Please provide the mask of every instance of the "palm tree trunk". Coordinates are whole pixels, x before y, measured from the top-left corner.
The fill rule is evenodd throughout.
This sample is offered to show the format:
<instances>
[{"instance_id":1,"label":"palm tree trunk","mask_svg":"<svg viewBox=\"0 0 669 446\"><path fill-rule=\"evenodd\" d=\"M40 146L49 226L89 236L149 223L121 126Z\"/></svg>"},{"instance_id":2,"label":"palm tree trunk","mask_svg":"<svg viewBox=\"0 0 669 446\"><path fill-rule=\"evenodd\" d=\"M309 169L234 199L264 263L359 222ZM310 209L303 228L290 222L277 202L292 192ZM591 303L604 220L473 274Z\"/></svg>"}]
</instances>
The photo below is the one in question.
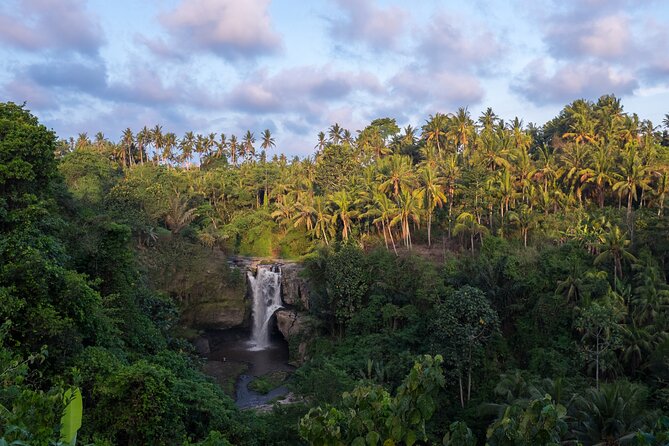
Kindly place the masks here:
<instances>
[{"instance_id":1,"label":"palm tree trunk","mask_svg":"<svg viewBox=\"0 0 669 446\"><path fill-rule=\"evenodd\" d=\"M392 229L389 225L388 227L388 233L390 237L394 252L397 257L397 251L396 246L392 232Z\"/></svg>"},{"instance_id":2,"label":"palm tree trunk","mask_svg":"<svg viewBox=\"0 0 669 446\"><path fill-rule=\"evenodd\" d=\"M431 248L431 229L432 215L432 211L429 212L428 221L428 247Z\"/></svg>"},{"instance_id":3,"label":"palm tree trunk","mask_svg":"<svg viewBox=\"0 0 669 446\"><path fill-rule=\"evenodd\" d=\"M387 250L389 250L388 241L386 233L385 223L382 218L382 228L384 240L385 245Z\"/></svg>"}]
</instances>

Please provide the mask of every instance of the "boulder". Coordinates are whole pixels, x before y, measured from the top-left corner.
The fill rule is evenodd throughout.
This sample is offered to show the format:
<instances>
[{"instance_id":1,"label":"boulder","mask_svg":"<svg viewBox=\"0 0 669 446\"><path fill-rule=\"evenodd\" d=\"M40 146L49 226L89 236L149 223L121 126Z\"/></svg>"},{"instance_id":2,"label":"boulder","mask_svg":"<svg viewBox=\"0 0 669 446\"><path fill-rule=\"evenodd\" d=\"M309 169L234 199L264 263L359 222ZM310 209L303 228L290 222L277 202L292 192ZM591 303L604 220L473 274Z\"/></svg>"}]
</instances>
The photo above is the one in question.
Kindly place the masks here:
<instances>
[{"instance_id":1,"label":"boulder","mask_svg":"<svg viewBox=\"0 0 669 446\"><path fill-rule=\"evenodd\" d=\"M286 340L289 340L299 334L304 332L307 328L308 323L307 322L308 316L293 310L280 309L275 314L278 328Z\"/></svg>"}]
</instances>

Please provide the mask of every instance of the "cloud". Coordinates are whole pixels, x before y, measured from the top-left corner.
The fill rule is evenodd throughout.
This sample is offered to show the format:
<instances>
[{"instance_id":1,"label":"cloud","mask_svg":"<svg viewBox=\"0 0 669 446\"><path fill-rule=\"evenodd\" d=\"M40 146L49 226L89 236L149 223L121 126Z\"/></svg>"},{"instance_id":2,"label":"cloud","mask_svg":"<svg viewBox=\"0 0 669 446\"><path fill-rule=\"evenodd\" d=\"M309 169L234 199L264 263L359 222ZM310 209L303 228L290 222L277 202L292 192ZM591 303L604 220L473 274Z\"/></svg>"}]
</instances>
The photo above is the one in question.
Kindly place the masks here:
<instances>
[{"instance_id":1,"label":"cloud","mask_svg":"<svg viewBox=\"0 0 669 446\"><path fill-rule=\"evenodd\" d=\"M394 76L390 81L393 95L402 98L408 108L421 112L417 107L422 109L429 108L436 109L440 111L452 109L461 106L466 106L478 103L483 99L484 91L478 78L465 73L453 73L445 71L437 72L421 72L407 68Z\"/></svg>"},{"instance_id":2,"label":"cloud","mask_svg":"<svg viewBox=\"0 0 669 446\"><path fill-rule=\"evenodd\" d=\"M99 63L90 64L78 62L66 63L62 61L53 61L48 63L36 64L28 66L22 76L24 76L43 87L52 88L63 88L88 92L95 94L106 90L106 70L104 65Z\"/></svg>"},{"instance_id":3,"label":"cloud","mask_svg":"<svg viewBox=\"0 0 669 446\"><path fill-rule=\"evenodd\" d=\"M417 32L418 44L418 53L425 64L433 69L437 68L468 72L481 71L499 59L504 55L502 46L490 30L481 25L475 26L471 24L466 25L462 19L449 15L443 12L439 12L434 15L429 23Z\"/></svg>"},{"instance_id":4,"label":"cloud","mask_svg":"<svg viewBox=\"0 0 669 446\"><path fill-rule=\"evenodd\" d=\"M545 39L551 54L556 57L564 59L596 58L602 60L618 60L627 56L633 49L634 43L632 37L631 23L629 17L623 14L614 14L601 17L574 17L575 13L553 19L551 24L547 27Z\"/></svg>"},{"instance_id":5,"label":"cloud","mask_svg":"<svg viewBox=\"0 0 669 446\"><path fill-rule=\"evenodd\" d=\"M273 28L268 11L270 0L182 0L173 11L160 15L159 21L172 37L171 44L183 51L201 51L210 52L229 60L246 59L278 52L282 46L282 38ZM158 41L152 45L159 52L164 52L165 46Z\"/></svg>"},{"instance_id":6,"label":"cloud","mask_svg":"<svg viewBox=\"0 0 669 446\"><path fill-rule=\"evenodd\" d=\"M86 9L85 4L82 0L22 0L15 3L13 8L8 8L0 12L0 40L8 44L27 51L58 50L73 51L87 56L96 55L104 40L102 29L96 17L92 16Z\"/></svg>"},{"instance_id":7,"label":"cloud","mask_svg":"<svg viewBox=\"0 0 669 446\"><path fill-rule=\"evenodd\" d=\"M320 67L305 66L285 69L272 76L268 75L266 71L259 71L247 81L239 84L233 88L228 97L228 102L238 110L249 113L271 113L285 111L296 111L300 110L313 111L324 104L343 100L356 92L369 93L381 93L384 89L373 74L366 72L337 71L328 66Z\"/></svg>"},{"instance_id":8,"label":"cloud","mask_svg":"<svg viewBox=\"0 0 669 446\"><path fill-rule=\"evenodd\" d=\"M409 15L407 11L399 7L393 6L382 8L376 5L374 0L334 0L344 16L334 19L328 19L330 32L332 36L347 43L354 42L361 43L375 50L383 50L396 49L407 26Z\"/></svg>"},{"instance_id":9,"label":"cloud","mask_svg":"<svg viewBox=\"0 0 669 446\"><path fill-rule=\"evenodd\" d=\"M604 94L613 93L619 96L630 94L639 87L639 83L632 74L614 68L606 64L598 63L565 64L560 66L552 73L547 70L544 60L536 60L528 65L525 69L525 74L516 78L511 87L514 91L533 103L539 105L568 102L578 98L594 99Z\"/></svg>"}]
</instances>

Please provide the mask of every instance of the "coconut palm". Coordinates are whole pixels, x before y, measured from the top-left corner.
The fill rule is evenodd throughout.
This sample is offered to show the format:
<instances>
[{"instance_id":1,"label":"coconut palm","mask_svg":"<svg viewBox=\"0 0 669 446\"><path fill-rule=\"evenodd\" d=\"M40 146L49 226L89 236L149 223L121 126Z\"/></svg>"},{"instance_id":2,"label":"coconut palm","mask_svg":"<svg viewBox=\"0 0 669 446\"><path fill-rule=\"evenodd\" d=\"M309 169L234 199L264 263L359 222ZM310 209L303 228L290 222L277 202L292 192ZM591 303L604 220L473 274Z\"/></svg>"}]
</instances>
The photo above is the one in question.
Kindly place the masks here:
<instances>
[{"instance_id":1,"label":"coconut palm","mask_svg":"<svg viewBox=\"0 0 669 446\"><path fill-rule=\"evenodd\" d=\"M328 138L329 142L335 145L341 144L342 140L342 136L343 130L341 126L337 123L334 123L328 130Z\"/></svg>"},{"instance_id":2,"label":"coconut palm","mask_svg":"<svg viewBox=\"0 0 669 446\"><path fill-rule=\"evenodd\" d=\"M315 196L313 200L314 218L313 233L314 237L318 239L322 237L326 244L329 245L328 234L333 237L335 233L333 222L333 216L330 212L327 201L321 196Z\"/></svg>"},{"instance_id":3,"label":"coconut palm","mask_svg":"<svg viewBox=\"0 0 669 446\"><path fill-rule=\"evenodd\" d=\"M398 214L398 208L394 201L389 198L383 193L377 192L373 194L374 203L373 201L374 211L370 214L376 217L373 222L376 226L380 223L386 247L388 250L388 239L390 239L395 255L397 251L394 239L392 227L391 223Z\"/></svg>"},{"instance_id":4,"label":"coconut palm","mask_svg":"<svg viewBox=\"0 0 669 446\"><path fill-rule=\"evenodd\" d=\"M318 133L318 141L316 145L313 147L317 149L317 150L322 151L325 147L327 143L325 133L322 131Z\"/></svg>"},{"instance_id":5,"label":"coconut palm","mask_svg":"<svg viewBox=\"0 0 669 446\"><path fill-rule=\"evenodd\" d=\"M121 147L123 148L122 157L122 163L123 167L133 164L133 159L132 150L135 143L135 139L132 131L130 128L126 128L123 132L121 143Z\"/></svg>"},{"instance_id":6,"label":"coconut palm","mask_svg":"<svg viewBox=\"0 0 669 446\"><path fill-rule=\"evenodd\" d=\"M391 193L394 197L398 197L400 193L412 187L415 183L415 178L410 158L402 155L395 154L385 159L389 161L382 163L381 172L377 177L377 181L380 181L379 190L386 193Z\"/></svg>"},{"instance_id":7,"label":"coconut palm","mask_svg":"<svg viewBox=\"0 0 669 446\"><path fill-rule=\"evenodd\" d=\"M169 132L164 135L163 146L163 159L167 164L170 168L170 162L174 157L174 150L178 145L177 137L173 132Z\"/></svg>"},{"instance_id":8,"label":"coconut palm","mask_svg":"<svg viewBox=\"0 0 669 446\"><path fill-rule=\"evenodd\" d=\"M399 224L401 229L403 239L406 247L410 249L412 248L411 230L410 223L412 222L416 225L420 225L420 218L422 209L421 202L418 192L404 189L401 194L397 197L398 201L398 213L391 221L389 225L392 226Z\"/></svg>"},{"instance_id":9,"label":"coconut palm","mask_svg":"<svg viewBox=\"0 0 669 446\"><path fill-rule=\"evenodd\" d=\"M428 234L428 246L431 247L431 229L434 210L437 206L442 207L447 200L444 192L443 181L437 176L436 169L427 165L421 168L420 173L420 185L417 190L419 198L423 201L423 205L428 214L428 220L427 224Z\"/></svg>"},{"instance_id":10,"label":"coconut palm","mask_svg":"<svg viewBox=\"0 0 669 446\"><path fill-rule=\"evenodd\" d=\"M248 160L252 160L255 156L255 147L254 145L256 141L253 133L248 129L243 138L242 145L244 152L245 158Z\"/></svg>"},{"instance_id":11,"label":"coconut palm","mask_svg":"<svg viewBox=\"0 0 669 446\"><path fill-rule=\"evenodd\" d=\"M474 253L474 241L477 236L481 237L489 231L485 226L480 224L472 213L468 212L463 212L456 218L456 224L453 230L453 235L458 235L462 233L468 234L470 238L470 244L471 252Z\"/></svg>"},{"instance_id":12,"label":"coconut palm","mask_svg":"<svg viewBox=\"0 0 669 446\"><path fill-rule=\"evenodd\" d=\"M429 144L433 144L436 146L438 153L441 153L445 143L446 135L448 124L448 117L440 113L436 113L435 115L431 115L422 129L422 138Z\"/></svg>"},{"instance_id":13,"label":"coconut palm","mask_svg":"<svg viewBox=\"0 0 669 446\"><path fill-rule=\"evenodd\" d=\"M162 156L164 145L164 136L162 130L162 126L156 125L151 131L151 141L153 144L155 152L154 155L154 159Z\"/></svg>"},{"instance_id":14,"label":"coconut palm","mask_svg":"<svg viewBox=\"0 0 669 446\"><path fill-rule=\"evenodd\" d=\"M137 143L139 147L140 162L143 166L144 162L144 158L148 158L146 149L147 145L151 143L151 130L147 129L149 128L145 126L137 133Z\"/></svg>"},{"instance_id":15,"label":"coconut palm","mask_svg":"<svg viewBox=\"0 0 669 446\"><path fill-rule=\"evenodd\" d=\"M633 201L637 199L639 190L647 189L650 179L647 174L648 170L647 166L643 165L637 155L635 150L631 149L627 153L623 160L620 173L617 176L618 181L613 184L613 190L618 192L622 196L627 195L627 224L633 238L633 216L632 212Z\"/></svg>"},{"instance_id":16,"label":"coconut palm","mask_svg":"<svg viewBox=\"0 0 669 446\"><path fill-rule=\"evenodd\" d=\"M262 132L261 137L262 139L261 144L261 148L264 150L268 150L275 147L276 145L275 140L271 134L271 131L268 129L266 129Z\"/></svg>"},{"instance_id":17,"label":"coconut palm","mask_svg":"<svg viewBox=\"0 0 669 446\"><path fill-rule=\"evenodd\" d=\"M528 205L522 204L518 210L511 211L509 214L509 220L517 226L520 231L523 238L524 246L527 247L528 232L535 227L538 222L536 216L532 210Z\"/></svg>"},{"instance_id":18,"label":"coconut palm","mask_svg":"<svg viewBox=\"0 0 669 446\"><path fill-rule=\"evenodd\" d=\"M184 135L180 142L179 146L181 150L181 154L180 161L186 163L186 169L189 170L191 162L193 151L195 147L195 137L192 131L187 131Z\"/></svg>"},{"instance_id":19,"label":"coconut palm","mask_svg":"<svg viewBox=\"0 0 669 446\"><path fill-rule=\"evenodd\" d=\"M239 149L237 137L233 134L230 138L229 144L230 158L232 165L236 165L238 161Z\"/></svg>"},{"instance_id":20,"label":"coconut palm","mask_svg":"<svg viewBox=\"0 0 669 446\"><path fill-rule=\"evenodd\" d=\"M347 241L350 234L353 221L358 215L358 211L354 207L354 203L353 198L349 192L345 190L339 190L330 197L330 201L332 206L332 221L336 224L341 221L342 227L342 239Z\"/></svg>"},{"instance_id":21,"label":"coconut palm","mask_svg":"<svg viewBox=\"0 0 669 446\"><path fill-rule=\"evenodd\" d=\"M636 259L628 249L630 241L620 227L608 224L607 227L608 231L603 234L600 238L600 242L598 246L600 254L594 259L594 264L598 265L602 263L612 261L614 268L614 277L622 279L623 275L622 262L624 260L635 263Z\"/></svg>"}]
</instances>

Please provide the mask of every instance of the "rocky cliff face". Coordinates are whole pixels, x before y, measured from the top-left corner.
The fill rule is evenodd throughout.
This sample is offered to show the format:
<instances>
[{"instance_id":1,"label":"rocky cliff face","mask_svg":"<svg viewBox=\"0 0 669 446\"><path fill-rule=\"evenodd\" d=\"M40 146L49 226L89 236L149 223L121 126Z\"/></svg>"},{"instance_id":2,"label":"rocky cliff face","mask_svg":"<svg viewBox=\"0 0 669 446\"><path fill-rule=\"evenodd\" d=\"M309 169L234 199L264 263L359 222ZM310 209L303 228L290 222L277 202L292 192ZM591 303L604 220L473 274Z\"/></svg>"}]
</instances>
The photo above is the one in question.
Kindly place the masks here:
<instances>
[{"instance_id":1,"label":"rocky cliff face","mask_svg":"<svg viewBox=\"0 0 669 446\"><path fill-rule=\"evenodd\" d=\"M281 283L282 289L282 299L285 304L300 310L309 310L309 287L307 281L299 275L303 269L301 265L294 263L283 264L281 269L282 275Z\"/></svg>"},{"instance_id":2,"label":"rocky cliff face","mask_svg":"<svg viewBox=\"0 0 669 446\"><path fill-rule=\"evenodd\" d=\"M148 271L152 283L155 288L168 294L178 303L181 311L180 324L185 327L196 329L227 329L244 325L250 320L250 304L246 296L246 271L230 267L224 253L182 241L170 240L142 253L140 258Z\"/></svg>"}]
</instances>

